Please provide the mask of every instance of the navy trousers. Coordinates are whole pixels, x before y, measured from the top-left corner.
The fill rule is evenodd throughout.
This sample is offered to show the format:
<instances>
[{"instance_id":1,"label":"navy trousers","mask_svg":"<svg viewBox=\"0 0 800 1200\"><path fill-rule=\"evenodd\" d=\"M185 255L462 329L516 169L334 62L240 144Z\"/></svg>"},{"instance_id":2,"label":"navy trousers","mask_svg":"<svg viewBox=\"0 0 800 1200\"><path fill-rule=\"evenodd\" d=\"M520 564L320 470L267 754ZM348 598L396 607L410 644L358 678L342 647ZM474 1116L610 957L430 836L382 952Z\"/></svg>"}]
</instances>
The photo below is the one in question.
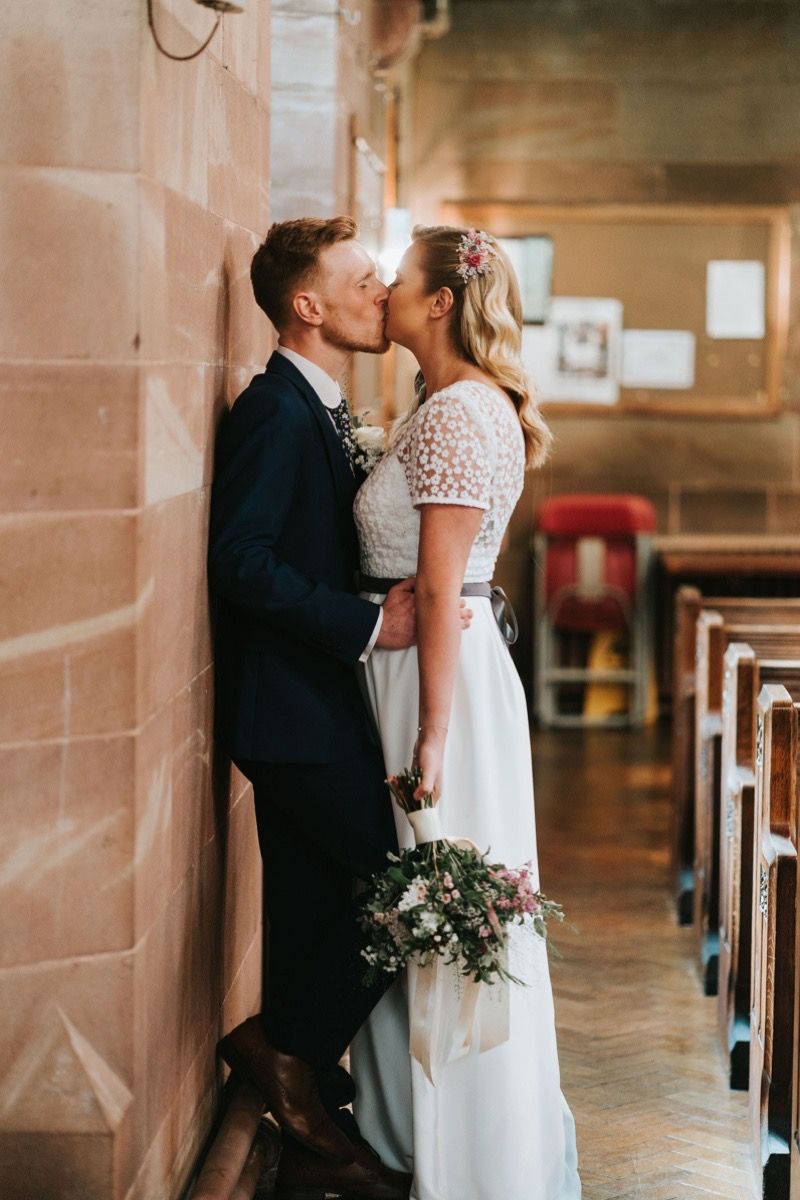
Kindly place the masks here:
<instances>
[{"instance_id":1,"label":"navy trousers","mask_svg":"<svg viewBox=\"0 0 800 1200\"><path fill-rule=\"evenodd\" d=\"M263 1018L268 1038L278 1049L297 1056L326 1073L331 1071L388 985L388 981L366 988L363 983L366 964L360 953L365 941L359 923L360 901L354 894L354 882L387 868L387 852L398 848L381 751L366 739L360 753L341 762L321 764L238 762L237 766L253 783L258 834L263 863L264 947Z\"/></svg>"}]
</instances>

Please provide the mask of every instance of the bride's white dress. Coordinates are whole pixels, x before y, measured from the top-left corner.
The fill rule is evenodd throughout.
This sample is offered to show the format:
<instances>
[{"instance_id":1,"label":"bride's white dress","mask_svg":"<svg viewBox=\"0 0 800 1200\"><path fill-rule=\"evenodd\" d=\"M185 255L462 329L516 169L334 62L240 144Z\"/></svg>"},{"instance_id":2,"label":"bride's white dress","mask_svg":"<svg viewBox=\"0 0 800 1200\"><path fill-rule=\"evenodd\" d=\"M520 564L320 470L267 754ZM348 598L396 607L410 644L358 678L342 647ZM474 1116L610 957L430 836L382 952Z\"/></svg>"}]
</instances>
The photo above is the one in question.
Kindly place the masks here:
<instances>
[{"instance_id":1,"label":"bride's white dress","mask_svg":"<svg viewBox=\"0 0 800 1200\"><path fill-rule=\"evenodd\" d=\"M413 1171L412 1200L578 1200L581 1194L573 1119L561 1092L546 946L532 934L518 929L511 948L511 972L525 976L528 986L511 985L509 1040L487 1052L447 1064L434 1087L409 1052L408 979L398 980L379 1004L351 1046L351 1067L358 1089L356 1115L364 1134L389 1165ZM453 503L481 508L485 513L469 558L464 582L491 581L503 534L523 486L524 450L520 427L511 403L495 389L474 381L460 381L428 398L358 492L355 505L364 574L397 579L416 573L420 506L427 503ZM439 808L447 835L468 837L511 867L536 858L530 743L524 691L486 598L469 598L474 620L462 637L445 758ZM415 648L404 651L373 650L366 668L367 686L390 774L410 765L418 721L418 668ZM415 844L405 815L395 808L400 845ZM551 893L557 898L558 880L552 880Z\"/></svg>"}]
</instances>

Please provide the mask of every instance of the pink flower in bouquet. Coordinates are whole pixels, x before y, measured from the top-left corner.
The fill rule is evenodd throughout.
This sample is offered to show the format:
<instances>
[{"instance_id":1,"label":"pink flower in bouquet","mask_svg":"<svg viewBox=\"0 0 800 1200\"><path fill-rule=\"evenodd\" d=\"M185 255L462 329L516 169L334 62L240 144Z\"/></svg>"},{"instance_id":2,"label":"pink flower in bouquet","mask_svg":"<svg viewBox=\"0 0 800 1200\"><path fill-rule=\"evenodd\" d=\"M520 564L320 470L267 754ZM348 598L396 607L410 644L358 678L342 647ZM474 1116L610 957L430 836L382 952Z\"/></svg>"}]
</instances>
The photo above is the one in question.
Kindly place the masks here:
<instances>
[{"instance_id":1,"label":"pink flower in bouquet","mask_svg":"<svg viewBox=\"0 0 800 1200\"><path fill-rule=\"evenodd\" d=\"M419 906L423 904L427 898L428 894L428 888L424 881L417 876L408 887L398 902L397 908L401 911L405 911Z\"/></svg>"},{"instance_id":2,"label":"pink flower in bouquet","mask_svg":"<svg viewBox=\"0 0 800 1200\"><path fill-rule=\"evenodd\" d=\"M490 903L487 910L487 920L492 930L498 938L502 937L502 927L494 908Z\"/></svg>"}]
</instances>

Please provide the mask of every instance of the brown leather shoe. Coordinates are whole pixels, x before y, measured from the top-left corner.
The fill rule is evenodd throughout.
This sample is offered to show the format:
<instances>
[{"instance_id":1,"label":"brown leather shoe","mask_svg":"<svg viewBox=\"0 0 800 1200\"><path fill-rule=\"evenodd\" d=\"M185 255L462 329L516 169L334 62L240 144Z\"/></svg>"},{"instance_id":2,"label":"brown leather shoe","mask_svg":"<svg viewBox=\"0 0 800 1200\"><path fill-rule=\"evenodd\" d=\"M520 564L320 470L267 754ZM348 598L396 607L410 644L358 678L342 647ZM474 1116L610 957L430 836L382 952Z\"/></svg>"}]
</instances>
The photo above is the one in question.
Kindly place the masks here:
<instances>
[{"instance_id":1,"label":"brown leather shoe","mask_svg":"<svg viewBox=\"0 0 800 1200\"><path fill-rule=\"evenodd\" d=\"M218 1043L217 1051L231 1069L257 1089L263 1095L268 1110L280 1126L300 1142L321 1157L335 1163L353 1163L356 1149L327 1113L320 1100L315 1074L311 1066L295 1056L285 1054L275 1049L267 1039L260 1017L254 1016L240 1024Z\"/></svg>"},{"instance_id":2,"label":"brown leather shoe","mask_svg":"<svg viewBox=\"0 0 800 1200\"><path fill-rule=\"evenodd\" d=\"M412 1179L411 1175L389 1168L383 1164L367 1142L361 1140L355 1147L355 1161L346 1165L327 1163L306 1149L287 1139L284 1143L278 1168L274 1200L371 1200L408 1200Z\"/></svg>"}]
</instances>

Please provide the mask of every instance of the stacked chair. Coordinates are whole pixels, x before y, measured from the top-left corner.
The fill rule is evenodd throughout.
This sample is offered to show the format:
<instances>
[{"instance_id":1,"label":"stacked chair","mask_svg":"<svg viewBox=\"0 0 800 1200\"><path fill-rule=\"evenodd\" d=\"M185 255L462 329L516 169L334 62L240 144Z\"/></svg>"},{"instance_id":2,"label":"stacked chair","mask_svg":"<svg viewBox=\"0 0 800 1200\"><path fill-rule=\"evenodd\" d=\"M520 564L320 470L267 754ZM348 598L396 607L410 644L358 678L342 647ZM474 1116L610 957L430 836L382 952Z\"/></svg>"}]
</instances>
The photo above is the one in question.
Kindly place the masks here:
<instances>
[{"instance_id":1,"label":"stacked chair","mask_svg":"<svg viewBox=\"0 0 800 1200\"><path fill-rule=\"evenodd\" d=\"M534 541L535 599L534 679L536 712L543 726L623 725L640 726L645 719L652 658L651 539L656 527L656 513L645 497L624 494L563 494L546 501L537 512ZM599 669L591 665L564 665L560 651L565 635L618 632L629 644L626 665ZM622 685L628 696L626 711L594 717L565 711L559 699L566 685Z\"/></svg>"}]
</instances>

